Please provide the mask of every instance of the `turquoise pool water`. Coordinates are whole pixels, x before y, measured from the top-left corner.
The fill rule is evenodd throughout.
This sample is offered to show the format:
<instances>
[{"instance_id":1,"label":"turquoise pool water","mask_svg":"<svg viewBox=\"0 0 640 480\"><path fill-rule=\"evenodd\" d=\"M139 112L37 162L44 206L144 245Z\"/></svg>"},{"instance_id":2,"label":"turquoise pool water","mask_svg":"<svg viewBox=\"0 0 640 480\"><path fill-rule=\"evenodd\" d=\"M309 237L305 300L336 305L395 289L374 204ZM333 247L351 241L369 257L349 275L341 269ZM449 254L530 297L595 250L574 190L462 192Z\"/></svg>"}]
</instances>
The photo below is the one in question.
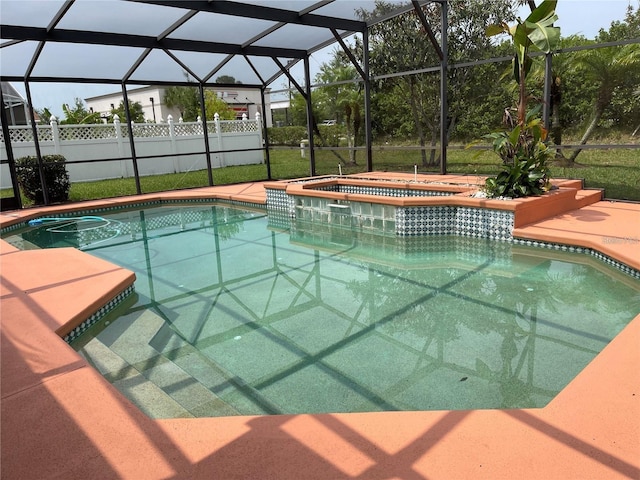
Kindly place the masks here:
<instances>
[{"instance_id":1,"label":"turquoise pool water","mask_svg":"<svg viewBox=\"0 0 640 480\"><path fill-rule=\"evenodd\" d=\"M222 415L414 410L542 407L563 389L640 310L640 282L586 255L563 253L463 237L427 237L402 239L368 236L323 225L274 223L264 211L214 205L153 207L104 215L104 225L95 220L61 228L52 224L36 225L10 240L23 248L71 245L136 272L135 297L71 344L103 375L151 417L218 416Z\"/></svg>"}]
</instances>

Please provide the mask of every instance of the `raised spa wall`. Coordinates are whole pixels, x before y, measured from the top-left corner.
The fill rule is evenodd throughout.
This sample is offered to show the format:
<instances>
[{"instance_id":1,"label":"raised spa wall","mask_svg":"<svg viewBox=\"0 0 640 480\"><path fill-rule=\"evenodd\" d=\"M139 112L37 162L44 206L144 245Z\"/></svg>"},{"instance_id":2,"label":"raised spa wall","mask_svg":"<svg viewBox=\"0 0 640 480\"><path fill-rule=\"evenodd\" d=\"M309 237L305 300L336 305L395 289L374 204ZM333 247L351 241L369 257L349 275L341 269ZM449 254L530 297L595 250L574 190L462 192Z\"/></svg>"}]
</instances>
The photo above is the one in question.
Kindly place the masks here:
<instances>
[{"instance_id":1,"label":"raised spa wall","mask_svg":"<svg viewBox=\"0 0 640 480\"><path fill-rule=\"evenodd\" d=\"M451 184L435 182L385 181L352 177L313 177L294 181L269 182L265 184L267 207L271 218L277 219L279 213L284 224L287 217L314 223L320 223L370 233L399 236L446 235L458 235L495 240L509 241L513 239L513 229L546 218L600 201L602 196L599 190L583 191L581 181L563 181L555 184L553 190L542 196L519 199L494 199L478 198L473 195L478 191L477 185Z\"/></svg>"}]
</instances>

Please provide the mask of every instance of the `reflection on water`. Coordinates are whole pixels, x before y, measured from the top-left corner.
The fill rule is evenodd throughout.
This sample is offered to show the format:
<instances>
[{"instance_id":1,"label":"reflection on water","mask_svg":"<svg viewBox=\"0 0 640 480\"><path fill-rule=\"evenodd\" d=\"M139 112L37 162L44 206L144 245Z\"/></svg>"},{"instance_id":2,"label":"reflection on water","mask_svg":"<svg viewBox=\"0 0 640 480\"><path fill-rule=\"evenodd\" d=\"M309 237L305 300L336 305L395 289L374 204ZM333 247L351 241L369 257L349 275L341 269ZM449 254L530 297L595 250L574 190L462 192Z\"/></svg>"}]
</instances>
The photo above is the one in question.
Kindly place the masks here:
<instances>
[{"instance_id":1,"label":"reflection on water","mask_svg":"<svg viewBox=\"0 0 640 480\"><path fill-rule=\"evenodd\" d=\"M151 416L200 416L275 413L538 407L546 405L640 310L639 283L583 255L560 254L464 237L390 238L302 223L270 225L267 213L222 206L164 207L119 213L110 217L123 223L120 235L84 248L91 253L136 271L138 303L93 327L95 338L86 335L74 344L103 374ZM146 395L140 384L153 381L154 394ZM160 408L158 393L168 397Z\"/></svg>"}]
</instances>

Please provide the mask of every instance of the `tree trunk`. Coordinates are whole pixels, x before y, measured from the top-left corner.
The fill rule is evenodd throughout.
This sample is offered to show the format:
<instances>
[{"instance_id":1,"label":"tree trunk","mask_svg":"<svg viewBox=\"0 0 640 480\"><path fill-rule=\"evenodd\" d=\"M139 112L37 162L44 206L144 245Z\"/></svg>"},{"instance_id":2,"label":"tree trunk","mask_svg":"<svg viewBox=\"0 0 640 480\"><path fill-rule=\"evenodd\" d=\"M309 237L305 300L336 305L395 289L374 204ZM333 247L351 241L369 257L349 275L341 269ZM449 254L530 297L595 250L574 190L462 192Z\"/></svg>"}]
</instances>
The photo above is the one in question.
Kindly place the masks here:
<instances>
[{"instance_id":1,"label":"tree trunk","mask_svg":"<svg viewBox=\"0 0 640 480\"><path fill-rule=\"evenodd\" d=\"M562 146L562 137L563 129L560 120L560 111L562 96L561 80L559 76L555 76L552 83L550 100L552 120L551 127L551 136L554 144L558 146ZM567 161L561 149L556 149L556 159L563 161Z\"/></svg>"},{"instance_id":2,"label":"tree trunk","mask_svg":"<svg viewBox=\"0 0 640 480\"><path fill-rule=\"evenodd\" d=\"M360 105L355 102L353 110L354 114L353 115L353 125L354 147L357 143L361 127L361 116ZM353 160L353 165L357 165L357 151L354 149L353 154L352 162Z\"/></svg>"},{"instance_id":3,"label":"tree trunk","mask_svg":"<svg viewBox=\"0 0 640 480\"><path fill-rule=\"evenodd\" d=\"M436 148L438 138L438 134L435 128L432 128L431 131L432 132L431 139L431 147L430 153L429 166L435 166L437 162L439 165L440 155L436 161L436 151L435 146Z\"/></svg>"},{"instance_id":4,"label":"tree trunk","mask_svg":"<svg viewBox=\"0 0 640 480\"><path fill-rule=\"evenodd\" d=\"M597 106L596 107L593 118L585 132L581 138L580 145L585 145L597 127L601 117L604 109ZM579 148L574 150L568 161L572 165L575 161L575 160L582 150Z\"/></svg>"},{"instance_id":5,"label":"tree trunk","mask_svg":"<svg viewBox=\"0 0 640 480\"><path fill-rule=\"evenodd\" d=\"M451 133L454 129L456 125L457 121L457 116L454 112L454 114L452 114L449 122L447 128L447 133L446 138L448 144L449 138L450 140Z\"/></svg>"},{"instance_id":6,"label":"tree trunk","mask_svg":"<svg viewBox=\"0 0 640 480\"><path fill-rule=\"evenodd\" d=\"M611 101L613 90L606 84L602 84L594 107L594 112L592 120L585 132L580 142L580 145L585 145L597 127L604 111ZM579 148L574 150L569 160L570 163L574 163L576 158L582 150Z\"/></svg>"},{"instance_id":7,"label":"tree trunk","mask_svg":"<svg viewBox=\"0 0 640 480\"><path fill-rule=\"evenodd\" d=\"M526 82L525 78L526 72L525 65L521 64L519 67L519 99L517 111L518 115L518 125L522 127L526 124L526 109L527 105ZM526 63L526 56L525 61Z\"/></svg>"},{"instance_id":8,"label":"tree trunk","mask_svg":"<svg viewBox=\"0 0 640 480\"><path fill-rule=\"evenodd\" d=\"M320 141L321 145L326 145L326 143L319 129L316 121L315 118L312 118L312 128L314 132L315 136L316 135ZM343 158L338 151L332 149L331 151L338 159L340 163L346 164L345 160ZM314 146L310 145L310 149Z\"/></svg>"},{"instance_id":9,"label":"tree trunk","mask_svg":"<svg viewBox=\"0 0 640 480\"><path fill-rule=\"evenodd\" d=\"M350 105L346 105L345 110L346 133L349 151L349 163L353 166L355 163L354 153L353 146L353 138L351 124L352 110Z\"/></svg>"}]
</instances>

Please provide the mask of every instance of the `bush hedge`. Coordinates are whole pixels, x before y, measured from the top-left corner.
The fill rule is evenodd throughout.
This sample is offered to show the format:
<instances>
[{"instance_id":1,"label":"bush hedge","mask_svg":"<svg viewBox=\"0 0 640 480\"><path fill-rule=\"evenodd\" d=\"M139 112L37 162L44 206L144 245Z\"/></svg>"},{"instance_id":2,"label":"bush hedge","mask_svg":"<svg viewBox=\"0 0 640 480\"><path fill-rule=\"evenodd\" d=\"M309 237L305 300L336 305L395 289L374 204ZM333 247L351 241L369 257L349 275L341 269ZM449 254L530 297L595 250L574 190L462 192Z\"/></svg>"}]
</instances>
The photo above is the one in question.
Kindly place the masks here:
<instances>
[{"instance_id":1,"label":"bush hedge","mask_svg":"<svg viewBox=\"0 0 640 480\"><path fill-rule=\"evenodd\" d=\"M284 127L272 127L268 129L269 141L270 145L295 146L299 146L302 140L308 140L307 129L303 126L286 126ZM319 125L318 127L326 146L338 146L345 133L345 127L342 125ZM316 135L315 140L315 144L319 146L321 143Z\"/></svg>"},{"instance_id":2,"label":"bush hedge","mask_svg":"<svg viewBox=\"0 0 640 480\"><path fill-rule=\"evenodd\" d=\"M69 197L70 185L69 175L66 166L66 158L61 155L46 155L42 156L43 164L44 177L47 187L49 203L57 203L67 201ZM24 195L36 204L44 204L44 197L38 167L38 159L34 156L27 156L16 159L16 172L18 183Z\"/></svg>"}]
</instances>

